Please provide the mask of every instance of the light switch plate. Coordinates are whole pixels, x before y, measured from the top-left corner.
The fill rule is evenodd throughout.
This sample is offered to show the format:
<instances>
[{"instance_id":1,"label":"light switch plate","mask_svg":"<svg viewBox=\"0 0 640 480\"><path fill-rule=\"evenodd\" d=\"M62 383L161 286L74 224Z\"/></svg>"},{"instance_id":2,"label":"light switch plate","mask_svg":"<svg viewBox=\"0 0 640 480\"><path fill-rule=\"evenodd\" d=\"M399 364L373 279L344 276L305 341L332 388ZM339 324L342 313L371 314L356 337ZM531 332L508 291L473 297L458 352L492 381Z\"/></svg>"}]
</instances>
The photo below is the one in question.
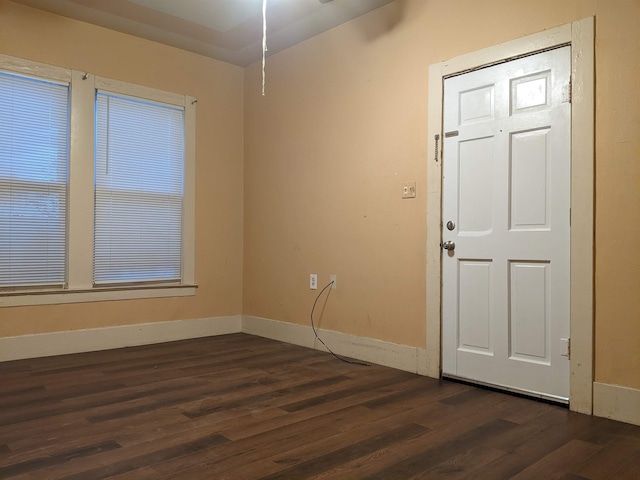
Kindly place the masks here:
<instances>
[{"instance_id":1,"label":"light switch plate","mask_svg":"<svg viewBox=\"0 0 640 480\"><path fill-rule=\"evenodd\" d=\"M402 197L403 199L408 198L415 198L416 196L416 182L408 182L404 184L403 188Z\"/></svg>"}]
</instances>

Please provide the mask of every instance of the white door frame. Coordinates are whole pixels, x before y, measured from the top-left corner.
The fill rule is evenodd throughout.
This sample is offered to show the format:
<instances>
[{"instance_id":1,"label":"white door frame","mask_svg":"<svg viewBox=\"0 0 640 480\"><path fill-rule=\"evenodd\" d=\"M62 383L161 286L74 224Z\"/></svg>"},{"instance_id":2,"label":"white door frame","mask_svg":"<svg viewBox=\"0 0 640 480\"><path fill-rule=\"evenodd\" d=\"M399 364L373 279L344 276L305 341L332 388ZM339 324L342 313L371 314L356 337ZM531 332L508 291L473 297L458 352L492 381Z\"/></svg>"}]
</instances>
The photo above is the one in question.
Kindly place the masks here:
<instances>
[{"instance_id":1,"label":"white door frame","mask_svg":"<svg viewBox=\"0 0 640 480\"><path fill-rule=\"evenodd\" d=\"M570 304L571 308L570 409L591 415L593 407L593 352L594 186L594 18L584 19L498 45L460 56L448 61L431 65L429 69L428 126L427 193L427 280L426 331L427 375L436 378L441 376L441 342L442 256L440 247L442 227L442 174L441 163L443 91L443 82L446 77L557 46L570 44L572 49L571 176L571 269ZM436 149L436 134L440 139Z\"/></svg>"}]
</instances>

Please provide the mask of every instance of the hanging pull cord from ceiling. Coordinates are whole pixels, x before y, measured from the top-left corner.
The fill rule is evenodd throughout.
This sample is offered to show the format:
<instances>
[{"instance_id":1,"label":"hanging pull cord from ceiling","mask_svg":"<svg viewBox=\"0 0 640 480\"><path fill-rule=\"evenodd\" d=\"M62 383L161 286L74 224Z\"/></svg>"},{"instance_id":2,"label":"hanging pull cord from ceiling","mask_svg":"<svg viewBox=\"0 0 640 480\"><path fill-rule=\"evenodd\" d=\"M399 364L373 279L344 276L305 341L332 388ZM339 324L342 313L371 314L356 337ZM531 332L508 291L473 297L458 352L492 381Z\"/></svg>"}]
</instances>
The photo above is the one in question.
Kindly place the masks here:
<instances>
[{"instance_id":1,"label":"hanging pull cord from ceiling","mask_svg":"<svg viewBox=\"0 0 640 480\"><path fill-rule=\"evenodd\" d=\"M266 38L267 32L266 22L267 0L263 0L262 11L263 26L262 47L262 96L266 95L265 94L265 66L266 62L267 42Z\"/></svg>"}]
</instances>

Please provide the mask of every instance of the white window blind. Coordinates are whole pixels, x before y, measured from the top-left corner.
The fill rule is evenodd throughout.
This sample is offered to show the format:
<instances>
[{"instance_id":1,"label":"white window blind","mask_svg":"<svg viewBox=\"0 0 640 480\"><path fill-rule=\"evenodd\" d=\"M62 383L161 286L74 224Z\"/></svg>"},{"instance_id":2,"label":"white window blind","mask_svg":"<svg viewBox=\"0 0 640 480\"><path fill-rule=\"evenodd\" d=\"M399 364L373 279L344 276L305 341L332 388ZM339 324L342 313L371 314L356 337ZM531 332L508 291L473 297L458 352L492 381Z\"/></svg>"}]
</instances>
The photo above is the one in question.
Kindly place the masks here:
<instances>
[{"instance_id":1,"label":"white window blind","mask_svg":"<svg viewBox=\"0 0 640 480\"><path fill-rule=\"evenodd\" d=\"M68 86L0 72L0 287L64 285L66 275L66 227L69 124L69 90Z\"/></svg>"},{"instance_id":2,"label":"white window blind","mask_svg":"<svg viewBox=\"0 0 640 480\"><path fill-rule=\"evenodd\" d=\"M184 172L184 110L177 107L148 102L99 91L97 95L96 110L94 284L179 281L181 277L183 180Z\"/></svg>"}]
</instances>

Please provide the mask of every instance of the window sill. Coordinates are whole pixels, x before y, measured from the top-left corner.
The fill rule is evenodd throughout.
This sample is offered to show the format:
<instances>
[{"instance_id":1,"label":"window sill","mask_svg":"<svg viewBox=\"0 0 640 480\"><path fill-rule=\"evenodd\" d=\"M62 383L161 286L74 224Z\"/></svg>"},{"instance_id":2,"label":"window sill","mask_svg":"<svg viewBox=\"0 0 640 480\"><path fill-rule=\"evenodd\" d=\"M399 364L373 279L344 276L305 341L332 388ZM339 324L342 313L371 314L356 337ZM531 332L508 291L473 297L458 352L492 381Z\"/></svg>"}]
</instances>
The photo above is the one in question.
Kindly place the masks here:
<instances>
[{"instance_id":1,"label":"window sill","mask_svg":"<svg viewBox=\"0 0 640 480\"><path fill-rule=\"evenodd\" d=\"M0 307L26 306L92 302L139 299L194 296L198 285L183 285L161 286L157 285L153 286L146 285L137 287L103 287L84 290L80 289L72 290L44 290L0 293Z\"/></svg>"}]
</instances>

